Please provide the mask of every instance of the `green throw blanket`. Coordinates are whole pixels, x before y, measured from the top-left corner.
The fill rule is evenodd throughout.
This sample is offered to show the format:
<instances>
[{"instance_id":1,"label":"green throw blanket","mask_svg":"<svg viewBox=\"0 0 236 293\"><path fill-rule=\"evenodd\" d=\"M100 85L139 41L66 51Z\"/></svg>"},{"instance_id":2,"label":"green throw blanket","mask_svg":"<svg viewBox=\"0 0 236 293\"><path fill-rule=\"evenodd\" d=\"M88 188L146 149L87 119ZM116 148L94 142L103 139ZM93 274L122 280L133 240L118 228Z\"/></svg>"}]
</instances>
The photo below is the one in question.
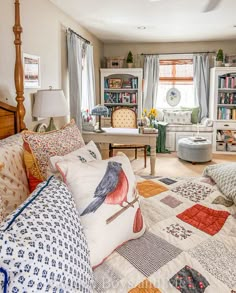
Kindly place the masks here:
<instances>
[{"instance_id":1,"label":"green throw blanket","mask_svg":"<svg viewBox=\"0 0 236 293\"><path fill-rule=\"evenodd\" d=\"M165 123L163 123L163 124L159 122L159 123L155 125L155 129L156 128L158 129L158 133L156 145L156 153L170 153L170 151L165 147L166 139L166 128L167 124ZM150 154L150 147L148 147L147 152L149 156Z\"/></svg>"}]
</instances>

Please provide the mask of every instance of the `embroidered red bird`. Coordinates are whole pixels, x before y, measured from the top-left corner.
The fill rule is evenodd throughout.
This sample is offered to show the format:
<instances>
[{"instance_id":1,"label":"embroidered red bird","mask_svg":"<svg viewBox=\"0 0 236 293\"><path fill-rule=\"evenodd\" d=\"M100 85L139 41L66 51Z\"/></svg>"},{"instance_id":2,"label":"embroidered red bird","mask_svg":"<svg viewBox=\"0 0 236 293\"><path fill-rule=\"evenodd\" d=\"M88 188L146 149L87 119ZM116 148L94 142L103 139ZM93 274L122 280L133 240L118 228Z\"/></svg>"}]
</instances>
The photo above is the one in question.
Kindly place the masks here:
<instances>
[{"instance_id":1,"label":"embroidered red bird","mask_svg":"<svg viewBox=\"0 0 236 293\"><path fill-rule=\"evenodd\" d=\"M94 193L94 198L95 198L81 214L81 216L94 212L104 203L109 204L118 205L122 206L124 202L127 202L127 197L129 186L127 178L122 168L122 164L114 161L108 162L106 171L102 179L96 189Z\"/></svg>"}]
</instances>

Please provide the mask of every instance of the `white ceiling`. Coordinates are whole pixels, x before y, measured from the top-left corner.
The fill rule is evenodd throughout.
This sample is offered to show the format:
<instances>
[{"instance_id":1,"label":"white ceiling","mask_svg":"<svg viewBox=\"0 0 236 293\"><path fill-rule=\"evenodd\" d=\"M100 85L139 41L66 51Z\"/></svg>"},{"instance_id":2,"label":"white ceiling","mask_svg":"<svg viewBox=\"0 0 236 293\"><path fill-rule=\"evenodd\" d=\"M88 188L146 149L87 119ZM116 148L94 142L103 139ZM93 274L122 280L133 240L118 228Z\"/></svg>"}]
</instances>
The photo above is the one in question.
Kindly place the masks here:
<instances>
[{"instance_id":1,"label":"white ceiling","mask_svg":"<svg viewBox=\"0 0 236 293\"><path fill-rule=\"evenodd\" d=\"M101 40L105 42L163 42L216 40L231 39L236 39L236 19L235 15L236 7L236 0L222 0L215 10L205 13L203 11L209 0L161 0L153 2L149 0L54 0L50 0L57 6L71 16ZM146 30L140 30L136 28L140 26L145 26Z\"/></svg>"}]
</instances>

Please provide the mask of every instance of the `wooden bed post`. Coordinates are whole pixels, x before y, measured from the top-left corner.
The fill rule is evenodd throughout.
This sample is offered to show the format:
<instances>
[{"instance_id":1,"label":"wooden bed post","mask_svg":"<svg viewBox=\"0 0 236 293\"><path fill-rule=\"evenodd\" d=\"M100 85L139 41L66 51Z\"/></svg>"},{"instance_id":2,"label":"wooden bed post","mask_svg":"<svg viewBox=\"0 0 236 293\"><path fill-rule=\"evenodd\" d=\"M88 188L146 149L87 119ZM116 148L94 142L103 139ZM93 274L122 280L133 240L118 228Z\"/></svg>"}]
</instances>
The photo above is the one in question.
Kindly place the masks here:
<instances>
[{"instance_id":1,"label":"wooden bed post","mask_svg":"<svg viewBox=\"0 0 236 293\"><path fill-rule=\"evenodd\" d=\"M13 29L14 35L15 33L15 38L14 42L16 51L15 68L14 75L16 92L17 110L17 132L19 132L25 129L26 129L25 123L24 122L25 110L24 103L23 103L25 99L24 96L24 75L22 62L21 53L21 38L22 28L20 22L20 5L19 0L15 0L15 23Z\"/></svg>"}]
</instances>

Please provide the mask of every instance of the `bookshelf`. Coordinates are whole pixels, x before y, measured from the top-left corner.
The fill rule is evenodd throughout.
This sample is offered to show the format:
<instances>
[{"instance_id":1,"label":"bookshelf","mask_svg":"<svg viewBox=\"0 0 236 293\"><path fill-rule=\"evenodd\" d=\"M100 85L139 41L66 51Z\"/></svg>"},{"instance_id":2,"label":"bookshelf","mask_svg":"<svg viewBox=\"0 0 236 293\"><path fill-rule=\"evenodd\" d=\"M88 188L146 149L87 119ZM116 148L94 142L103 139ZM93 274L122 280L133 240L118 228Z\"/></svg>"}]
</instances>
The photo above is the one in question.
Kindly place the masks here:
<instances>
[{"instance_id":1,"label":"bookshelf","mask_svg":"<svg viewBox=\"0 0 236 293\"><path fill-rule=\"evenodd\" d=\"M142 109L142 84L143 72L142 68L120 68L112 69L108 68L106 69L100 69L101 83L101 104L106 106L109 110L108 116L102 118L102 126L107 127L111 126L111 115L112 111L118 107L129 107L135 110L137 114L137 117L141 117Z\"/></svg>"},{"instance_id":2,"label":"bookshelf","mask_svg":"<svg viewBox=\"0 0 236 293\"><path fill-rule=\"evenodd\" d=\"M210 95L209 110L210 118L213 119L214 126L213 135L213 152L217 153L228 154L232 154L236 155L236 67L216 67L211 69L210 76Z\"/></svg>"}]
</instances>

